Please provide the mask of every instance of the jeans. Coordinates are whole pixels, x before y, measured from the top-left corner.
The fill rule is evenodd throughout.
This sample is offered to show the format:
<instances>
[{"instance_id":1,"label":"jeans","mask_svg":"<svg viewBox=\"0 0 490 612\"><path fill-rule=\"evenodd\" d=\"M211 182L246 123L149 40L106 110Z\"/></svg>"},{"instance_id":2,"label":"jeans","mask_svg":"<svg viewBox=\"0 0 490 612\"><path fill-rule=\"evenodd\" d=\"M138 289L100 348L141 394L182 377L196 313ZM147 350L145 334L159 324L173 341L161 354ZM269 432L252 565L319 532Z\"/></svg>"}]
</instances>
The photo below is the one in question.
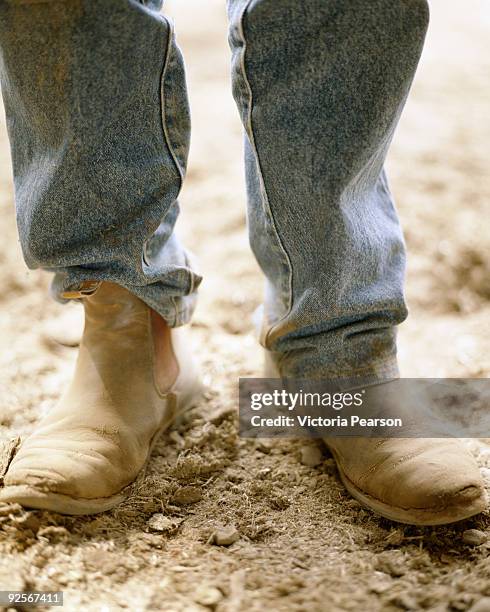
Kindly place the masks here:
<instances>
[{"instance_id":1,"label":"jeans","mask_svg":"<svg viewBox=\"0 0 490 612\"><path fill-rule=\"evenodd\" d=\"M233 92L244 127L250 244L266 279L260 340L283 377L364 376L375 380L396 375L396 327L407 315L403 292L405 257L403 238L383 168L386 154L416 69L428 23L427 0L228 0ZM52 291L57 298L79 297L102 281L116 282L138 296L174 327L190 321L201 279L173 230L179 212L178 195L185 176L190 126L183 61L169 20L160 14L161 0L0 0L0 70L14 172L16 207L20 239L27 266L54 272Z\"/></svg>"}]
</instances>

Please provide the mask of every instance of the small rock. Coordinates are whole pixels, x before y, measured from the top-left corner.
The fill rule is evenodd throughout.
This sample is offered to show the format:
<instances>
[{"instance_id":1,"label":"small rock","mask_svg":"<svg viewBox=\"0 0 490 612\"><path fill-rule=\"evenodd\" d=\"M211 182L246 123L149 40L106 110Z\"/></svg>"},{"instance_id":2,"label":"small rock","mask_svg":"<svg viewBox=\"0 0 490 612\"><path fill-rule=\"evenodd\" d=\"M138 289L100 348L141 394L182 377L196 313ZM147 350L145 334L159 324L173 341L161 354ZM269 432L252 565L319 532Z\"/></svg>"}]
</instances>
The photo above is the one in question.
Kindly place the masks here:
<instances>
[{"instance_id":1,"label":"small rock","mask_svg":"<svg viewBox=\"0 0 490 612\"><path fill-rule=\"evenodd\" d=\"M182 518L174 518L172 519L160 513L153 515L148 521L148 526L150 530L160 532L165 532L170 534L175 533L178 529L183 520Z\"/></svg>"},{"instance_id":2,"label":"small rock","mask_svg":"<svg viewBox=\"0 0 490 612\"><path fill-rule=\"evenodd\" d=\"M202 498L202 491L199 487L191 486L185 486L178 489L174 494L172 498L172 502L176 504L181 505L193 504L199 502Z\"/></svg>"},{"instance_id":3,"label":"small rock","mask_svg":"<svg viewBox=\"0 0 490 612\"><path fill-rule=\"evenodd\" d=\"M408 595L403 593L395 595L388 600L392 604L397 607L406 610L413 610L417 609L417 605L414 599Z\"/></svg>"},{"instance_id":4,"label":"small rock","mask_svg":"<svg viewBox=\"0 0 490 612\"><path fill-rule=\"evenodd\" d=\"M214 586L206 585L200 585L197 589L194 598L195 602L204 606L213 608L222 600L223 596L220 590Z\"/></svg>"},{"instance_id":5,"label":"small rock","mask_svg":"<svg viewBox=\"0 0 490 612\"><path fill-rule=\"evenodd\" d=\"M236 542L240 537L239 533L235 526L231 525L225 527L216 529L212 534L208 542L220 546L229 546Z\"/></svg>"},{"instance_id":6,"label":"small rock","mask_svg":"<svg viewBox=\"0 0 490 612\"><path fill-rule=\"evenodd\" d=\"M475 602L468 611L469 612L490 612L490 597L484 597Z\"/></svg>"},{"instance_id":7,"label":"small rock","mask_svg":"<svg viewBox=\"0 0 490 612\"><path fill-rule=\"evenodd\" d=\"M486 542L488 538L487 534L485 532L475 529L468 529L463 532L462 539L464 543L473 546L478 546Z\"/></svg>"},{"instance_id":8,"label":"small rock","mask_svg":"<svg viewBox=\"0 0 490 612\"><path fill-rule=\"evenodd\" d=\"M381 594L389 590L392 584L391 580L384 572L374 571L373 581L371 579L369 588L372 592L377 594Z\"/></svg>"},{"instance_id":9,"label":"small rock","mask_svg":"<svg viewBox=\"0 0 490 612\"><path fill-rule=\"evenodd\" d=\"M273 445L273 441L268 439L260 439L256 441L255 446L256 450L265 454L269 454L271 451Z\"/></svg>"},{"instance_id":10,"label":"small rock","mask_svg":"<svg viewBox=\"0 0 490 612\"><path fill-rule=\"evenodd\" d=\"M138 534L138 541L134 545L136 549L139 545L143 550L153 548L161 549L164 543L163 539L158 535L154 533L144 533L142 534Z\"/></svg>"},{"instance_id":11,"label":"small rock","mask_svg":"<svg viewBox=\"0 0 490 612\"><path fill-rule=\"evenodd\" d=\"M300 451L301 453L301 463L308 467L315 467L321 464L323 460L323 456L321 451L317 446L302 446Z\"/></svg>"}]
</instances>

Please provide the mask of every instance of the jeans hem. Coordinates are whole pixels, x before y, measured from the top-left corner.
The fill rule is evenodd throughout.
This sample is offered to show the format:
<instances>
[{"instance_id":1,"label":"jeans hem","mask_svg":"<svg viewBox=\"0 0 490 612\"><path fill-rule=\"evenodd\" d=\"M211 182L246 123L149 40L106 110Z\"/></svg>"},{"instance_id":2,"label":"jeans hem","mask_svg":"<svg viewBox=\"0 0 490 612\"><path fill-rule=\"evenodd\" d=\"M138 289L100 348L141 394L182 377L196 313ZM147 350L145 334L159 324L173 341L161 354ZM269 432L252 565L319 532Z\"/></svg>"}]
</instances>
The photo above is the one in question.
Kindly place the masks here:
<instances>
[{"instance_id":1,"label":"jeans hem","mask_svg":"<svg viewBox=\"0 0 490 612\"><path fill-rule=\"evenodd\" d=\"M364 384L373 384L392 379L396 379L400 377L398 362L395 356L391 356L388 358L371 362L358 367L347 367L341 370L324 367L319 364L315 371L315 375L308 374L303 377L307 379L338 379L349 380L362 379ZM281 368L280 359L278 359L278 369L282 377L288 378L287 372L283 372ZM298 379L302 378L301 374L296 374L289 377Z\"/></svg>"},{"instance_id":2,"label":"jeans hem","mask_svg":"<svg viewBox=\"0 0 490 612\"><path fill-rule=\"evenodd\" d=\"M188 295L180 296L167 296L163 287L159 291L155 291L155 285L138 286L126 284L109 279L96 280L92 275L90 279L75 283L61 282L55 277L51 286L51 295L58 302L63 304L74 299L80 301L96 291L98 285L102 282L113 282L124 288L144 302L149 307L160 315L171 328L182 326L190 322L194 311L197 299L197 293L193 292ZM89 291L84 290L88 284L92 285ZM159 292L161 296L157 297Z\"/></svg>"}]
</instances>

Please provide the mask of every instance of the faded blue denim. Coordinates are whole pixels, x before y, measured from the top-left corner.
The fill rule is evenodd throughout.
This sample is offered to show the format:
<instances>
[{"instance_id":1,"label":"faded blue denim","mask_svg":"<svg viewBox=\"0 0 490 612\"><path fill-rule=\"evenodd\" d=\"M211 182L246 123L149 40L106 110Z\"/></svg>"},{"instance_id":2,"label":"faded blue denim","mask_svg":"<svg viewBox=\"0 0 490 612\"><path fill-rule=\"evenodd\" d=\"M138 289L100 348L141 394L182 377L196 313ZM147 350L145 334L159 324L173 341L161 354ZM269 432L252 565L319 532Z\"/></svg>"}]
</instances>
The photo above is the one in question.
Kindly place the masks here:
<instances>
[{"instance_id":1,"label":"faded blue denim","mask_svg":"<svg viewBox=\"0 0 490 612\"><path fill-rule=\"evenodd\" d=\"M403 293L405 258L403 238L382 166L419 60L428 21L428 6L426 0L228 0L233 90L245 130L245 155L250 243L266 279L261 340L284 377L361 376L376 379L397 375L395 327L407 316ZM169 21L158 13L161 1L113 0L0 0L0 70L12 153L19 234L27 266L54 271L53 292L58 297L83 289L85 281L115 281L135 293L174 326L186 323L191 316L200 279L173 231L179 209L178 196L186 170L190 125L183 62Z\"/></svg>"}]
</instances>

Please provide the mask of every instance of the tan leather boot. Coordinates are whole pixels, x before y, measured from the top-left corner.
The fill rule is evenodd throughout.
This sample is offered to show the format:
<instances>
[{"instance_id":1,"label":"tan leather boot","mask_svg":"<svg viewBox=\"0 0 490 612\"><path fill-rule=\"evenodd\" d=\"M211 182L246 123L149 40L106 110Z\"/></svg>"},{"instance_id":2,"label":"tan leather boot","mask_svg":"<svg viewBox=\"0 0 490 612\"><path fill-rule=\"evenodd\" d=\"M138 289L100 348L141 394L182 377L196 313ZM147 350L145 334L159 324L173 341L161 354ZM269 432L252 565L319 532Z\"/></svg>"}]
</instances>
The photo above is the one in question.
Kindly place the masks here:
<instances>
[{"instance_id":1,"label":"tan leather boot","mask_svg":"<svg viewBox=\"0 0 490 612\"><path fill-rule=\"evenodd\" d=\"M125 488L134 481L148 461L153 446L159 435L187 408L194 404L199 397L201 388L189 356L185 356L180 329L170 329L163 320L145 304L125 289L110 283L102 283L95 292L83 299L85 310L85 327L73 380L60 402L40 422L33 433L23 442L9 466L0 489L0 502L16 502L28 507L41 508L68 514L88 514L106 511L125 499Z\"/></svg>"},{"instance_id":2,"label":"tan leather boot","mask_svg":"<svg viewBox=\"0 0 490 612\"><path fill-rule=\"evenodd\" d=\"M336 462L340 477L348 492L366 507L380 515L398 522L416 525L440 525L459 521L484 511L488 505L483 482L478 466L474 458L459 440L452 438L324 438ZM280 374L270 355L266 351L264 368L265 378L279 378Z\"/></svg>"},{"instance_id":3,"label":"tan leather boot","mask_svg":"<svg viewBox=\"0 0 490 612\"><path fill-rule=\"evenodd\" d=\"M462 520L485 510L487 503L482 479L476 461L459 440L448 438L427 439L407 438L372 439L366 438L330 438L325 440L336 461L341 480L350 494L368 508L385 517L395 521L417 525L440 525Z\"/></svg>"}]
</instances>

